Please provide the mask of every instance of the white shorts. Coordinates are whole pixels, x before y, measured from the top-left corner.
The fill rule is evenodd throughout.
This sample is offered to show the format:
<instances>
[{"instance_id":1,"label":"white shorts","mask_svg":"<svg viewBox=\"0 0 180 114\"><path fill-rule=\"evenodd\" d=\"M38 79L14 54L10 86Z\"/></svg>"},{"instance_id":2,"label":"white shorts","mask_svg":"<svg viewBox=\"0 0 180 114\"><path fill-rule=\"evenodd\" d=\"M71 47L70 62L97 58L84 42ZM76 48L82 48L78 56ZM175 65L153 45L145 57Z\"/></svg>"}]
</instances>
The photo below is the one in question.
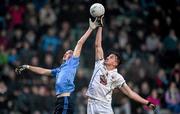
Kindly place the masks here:
<instances>
[{"instance_id":1,"label":"white shorts","mask_svg":"<svg viewBox=\"0 0 180 114\"><path fill-rule=\"evenodd\" d=\"M88 100L87 110L87 114L114 114L110 103L106 103L101 101L90 98Z\"/></svg>"}]
</instances>

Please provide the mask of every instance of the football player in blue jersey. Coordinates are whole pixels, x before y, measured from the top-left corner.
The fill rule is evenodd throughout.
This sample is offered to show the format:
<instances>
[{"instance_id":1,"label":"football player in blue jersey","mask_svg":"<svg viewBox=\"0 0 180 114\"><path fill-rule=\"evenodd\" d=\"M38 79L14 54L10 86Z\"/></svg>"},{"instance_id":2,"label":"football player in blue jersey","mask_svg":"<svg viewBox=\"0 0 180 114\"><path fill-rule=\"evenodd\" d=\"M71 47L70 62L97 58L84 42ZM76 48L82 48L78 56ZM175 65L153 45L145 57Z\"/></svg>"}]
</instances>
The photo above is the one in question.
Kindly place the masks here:
<instances>
[{"instance_id":1,"label":"football player in blue jersey","mask_svg":"<svg viewBox=\"0 0 180 114\"><path fill-rule=\"evenodd\" d=\"M73 114L73 104L71 98L71 94L74 90L75 86L74 84L74 80L77 69L79 65L80 56L82 47L85 42L92 32L93 30L99 26L96 18L94 22L92 22L90 18L89 23L89 27L88 29L82 37L80 38L75 47L74 50L67 50L62 58L64 62L58 67L53 69L48 69L34 66L28 65L23 65L16 68L15 70L17 73L21 73L24 70L28 70L38 74L47 76L51 76L55 77L56 81L55 82L55 88L57 100L56 101L54 112L54 114Z\"/></svg>"}]
</instances>

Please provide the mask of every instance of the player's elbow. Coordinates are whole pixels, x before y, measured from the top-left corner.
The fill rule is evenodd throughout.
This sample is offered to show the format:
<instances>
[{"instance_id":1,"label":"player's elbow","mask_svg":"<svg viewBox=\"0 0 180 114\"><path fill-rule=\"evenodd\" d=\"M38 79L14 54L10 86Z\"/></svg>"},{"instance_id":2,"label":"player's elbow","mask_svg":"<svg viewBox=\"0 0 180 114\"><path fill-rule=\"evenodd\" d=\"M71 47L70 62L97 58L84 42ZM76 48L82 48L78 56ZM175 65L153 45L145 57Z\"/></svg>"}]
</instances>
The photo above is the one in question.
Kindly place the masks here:
<instances>
[{"instance_id":1,"label":"player's elbow","mask_svg":"<svg viewBox=\"0 0 180 114\"><path fill-rule=\"evenodd\" d=\"M99 46L96 42L95 45L96 48Z\"/></svg>"}]
</instances>

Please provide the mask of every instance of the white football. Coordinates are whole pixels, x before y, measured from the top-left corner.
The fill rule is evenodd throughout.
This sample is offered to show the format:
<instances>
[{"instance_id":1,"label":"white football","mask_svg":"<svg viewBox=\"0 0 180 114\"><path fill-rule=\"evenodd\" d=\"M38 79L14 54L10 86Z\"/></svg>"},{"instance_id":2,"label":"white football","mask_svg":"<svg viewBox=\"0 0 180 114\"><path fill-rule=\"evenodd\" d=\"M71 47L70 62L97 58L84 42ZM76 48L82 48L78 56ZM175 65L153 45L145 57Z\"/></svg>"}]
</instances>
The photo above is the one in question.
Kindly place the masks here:
<instances>
[{"instance_id":1,"label":"white football","mask_svg":"<svg viewBox=\"0 0 180 114\"><path fill-rule=\"evenodd\" d=\"M99 17L103 15L104 15L105 11L105 9L103 5L99 3L94 3L90 8L90 14L94 17Z\"/></svg>"}]
</instances>

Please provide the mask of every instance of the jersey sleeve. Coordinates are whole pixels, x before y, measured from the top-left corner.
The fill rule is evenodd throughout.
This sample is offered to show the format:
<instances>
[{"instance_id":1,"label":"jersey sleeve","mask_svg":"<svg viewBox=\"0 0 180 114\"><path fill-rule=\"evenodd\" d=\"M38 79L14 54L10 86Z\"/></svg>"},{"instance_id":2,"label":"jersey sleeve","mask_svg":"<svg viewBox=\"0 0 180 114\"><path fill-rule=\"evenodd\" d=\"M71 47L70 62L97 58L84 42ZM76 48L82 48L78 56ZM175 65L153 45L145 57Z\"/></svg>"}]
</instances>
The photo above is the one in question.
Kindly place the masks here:
<instances>
[{"instance_id":1,"label":"jersey sleeve","mask_svg":"<svg viewBox=\"0 0 180 114\"><path fill-rule=\"evenodd\" d=\"M51 73L54 78L59 71L59 68L53 68L55 69L51 69Z\"/></svg>"},{"instance_id":2,"label":"jersey sleeve","mask_svg":"<svg viewBox=\"0 0 180 114\"><path fill-rule=\"evenodd\" d=\"M80 57L75 57L73 56L69 59L68 64L72 67L77 67L79 65Z\"/></svg>"},{"instance_id":3,"label":"jersey sleeve","mask_svg":"<svg viewBox=\"0 0 180 114\"><path fill-rule=\"evenodd\" d=\"M116 78L115 81L114 81L112 86L114 87L112 88L120 87L118 88L122 87L122 85L126 83L122 75L118 74L117 74L115 78Z\"/></svg>"}]
</instances>

